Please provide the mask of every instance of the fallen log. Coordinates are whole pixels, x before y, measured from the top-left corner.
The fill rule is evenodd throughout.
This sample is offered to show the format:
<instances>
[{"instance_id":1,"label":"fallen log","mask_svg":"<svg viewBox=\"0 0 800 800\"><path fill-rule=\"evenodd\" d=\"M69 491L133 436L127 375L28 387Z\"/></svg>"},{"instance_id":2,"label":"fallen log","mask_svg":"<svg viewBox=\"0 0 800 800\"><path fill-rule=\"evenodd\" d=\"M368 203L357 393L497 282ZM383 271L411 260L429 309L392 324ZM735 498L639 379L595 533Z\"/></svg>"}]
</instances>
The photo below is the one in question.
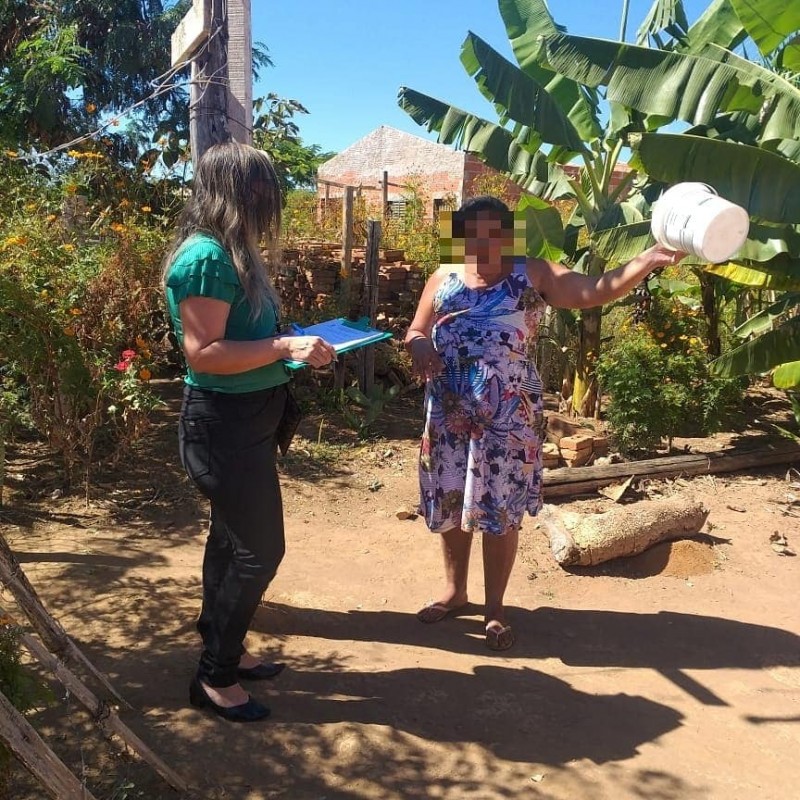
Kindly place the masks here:
<instances>
[{"instance_id":1,"label":"fallen log","mask_svg":"<svg viewBox=\"0 0 800 800\"><path fill-rule=\"evenodd\" d=\"M539 516L550 541L551 550L557 562L562 566L592 566L615 558L637 555L658 542L690 536L699 533L707 519L709 511L701 502L679 498L667 498L653 501L643 501L627 506L619 506L603 513L582 517L575 514L562 516L553 506L544 506Z\"/></svg>"},{"instance_id":2,"label":"fallen log","mask_svg":"<svg viewBox=\"0 0 800 800\"><path fill-rule=\"evenodd\" d=\"M20 713L0 691L0 739L12 753L46 790L50 797L60 800L96 800L93 796L69 770L47 745L21 713Z\"/></svg>"},{"instance_id":3,"label":"fallen log","mask_svg":"<svg viewBox=\"0 0 800 800\"><path fill-rule=\"evenodd\" d=\"M790 441L778 442L765 441L747 449L736 448L716 453L682 455L599 466L564 468L545 471L543 480L544 498L549 501L556 498L592 494L599 488L629 477L654 477L665 478L722 473L785 464L800 463L800 445Z\"/></svg>"}]
</instances>

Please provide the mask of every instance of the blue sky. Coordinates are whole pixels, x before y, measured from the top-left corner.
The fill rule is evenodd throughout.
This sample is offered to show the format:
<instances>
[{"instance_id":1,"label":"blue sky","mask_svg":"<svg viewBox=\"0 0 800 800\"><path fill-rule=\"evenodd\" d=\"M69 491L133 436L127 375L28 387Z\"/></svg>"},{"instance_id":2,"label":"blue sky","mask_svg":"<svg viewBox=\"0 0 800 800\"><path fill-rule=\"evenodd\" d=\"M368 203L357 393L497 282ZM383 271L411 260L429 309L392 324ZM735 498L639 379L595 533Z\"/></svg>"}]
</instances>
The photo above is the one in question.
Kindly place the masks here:
<instances>
[{"instance_id":1,"label":"blue sky","mask_svg":"<svg viewBox=\"0 0 800 800\"><path fill-rule=\"evenodd\" d=\"M339 151L383 123L420 135L429 135L396 106L397 90L402 84L492 119L494 110L482 97L459 61L460 46L470 29L503 54L513 59L496 0L282 0L252 0L253 38L266 44L276 66L265 69L254 89L254 98L270 92L302 102L310 113L298 120L305 143L321 145L324 150ZM573 34L617 39L623 0L549 0L549 7L556 21ZM630 0L627 41L632 41L653 0ZM683 0L690 22L696 20L711 0Z\"/></svg>"}]
</instances>

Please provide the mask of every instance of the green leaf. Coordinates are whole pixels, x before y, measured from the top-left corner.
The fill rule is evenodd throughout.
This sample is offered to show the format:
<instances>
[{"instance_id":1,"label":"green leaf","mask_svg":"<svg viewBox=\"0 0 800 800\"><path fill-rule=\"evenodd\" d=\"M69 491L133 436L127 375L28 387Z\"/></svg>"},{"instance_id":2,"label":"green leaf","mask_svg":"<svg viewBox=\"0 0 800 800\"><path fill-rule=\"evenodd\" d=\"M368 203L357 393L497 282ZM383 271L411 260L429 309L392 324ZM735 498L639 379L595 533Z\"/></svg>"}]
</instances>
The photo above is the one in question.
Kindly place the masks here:
<instances>
[{"instance_id":1,"label":"green leaf","mask_svg":"<svg viewBox=\"0 0 800 800\"><path fill-rule=\"evenodd\" d=\"M543 0L499 0L499 7L516 60L523 72L539 84L545 87L547 92L567 115L574 127L585 142L596 141L602 137L603 129L598 118L598 94L553 71L545 62L543 45L540 37L566 31L564 27L556 25Z\"/></svg>"},{"instance_id":2,"label":"green leaf","mask_svg":"<svg viewBox=\"0 0 800 800\"><path fill-rule=\"evenodd\" d=\"M765 373L779 365L800 360L800 318L794 318L776 329L743 344L712 362L709 367L712 374L724 377Z\"/></svg>"},{"instance_id":3,"label":"green leaf","mask_svg":"<svg viewBox=\"0 0 800 800\"><path fill-rule=\"evenodd\" d=\"M791 34L800 30L800 4L786 0L730 0L733 8L750 37L754 40L763 56L768 56Z\"/></svg>"},{"instance_id":4,"label":"green leaf","mask_svg":"<svg viewBox=\"0 0 800 800\"><path fill-rule=\"evenodd\" d=\"M637 45L646 45L650 37L665 31L675 39L683 39L689 26L682 0L654 0L647 16L637 32Z\"/></svg>"},{"instance_id":5,"label":"green leaf","mask_svg":"<svg viewBox=\"0 0 800 800\"><path fill-rule=\"evenodd\" d=\"M399 90L398 103L417 123L438 134L438 142L477 154L488 165L501 172L508 174L512 180L523 188L545 198L556 199L569 195L571 191L561 168L556 164L549 163L546 155L538 150L540 141L536 133L525 127L515 136L505 128L411 89L404 87Z\"/></svg>"},{"instance_id":6,"label":"green leaf","mask_svg":"<svg viewBox=\"0 0 800 800\"><path fill-rule=\"evenodd\" d=\"M766 101L770 100L763 138L794 138L800 135L800 89L771 71L713 45L700 53L670 52L604 40L555 34L545 38L548 63L561 74L590 87L608 86L607 99L650 115L656 115L666 121L680 119L693 124L710 124L718 114L731 111L745 111L759 115Z\"/></svg>"},{"instance_id":7,"label":"green leaf","mask_svg":"<svg viewBox=\"0 0 800 800\"><path fill-rule=\"evenodd\" d=\"M558 209L533 196L522 195L517 207L518 211L524 211L525 217L526 253L528 257L537 258L553 261L559 261L564 255L565 232Z\"/></svg>"},{"instance_id":8,"label":"green leaf","mask_svg":"<svg viewBox=\"0 0 800 800\"><path fill-rule=\"evenodd\" d=\"M748 286L754 288L781 291L800 291L800 261L790 261L783 271L769 271L760 264L758 269L753 265L749 266L733 262L722 264L715 264L705 265L704 270L705 271L744 286ZM780 263L782 259L778 258L775 263Z\"/></svg>"},{"instance_id":9,"label":"green leaf","mask_svg":"<svg viewBox=\"0 0 800 800\"><path fill-rule=\"evenodd\" d=\"M796 72L800 72L800 41L796 39L791 43L789 44L783 49L781 58L782 60L782 68Z\"/></svg>"},{"instance_id":10,"label":"green leaf","mask_svg":"<svg viewBox=\"0 0 800 800\"><path fill-rule=\"evenodd\" d=\"M562 109L550 96L542 85L504 58L479 37L470 32L462 47L461 60L466 70L475 80L482 94L493 103L503 125L510 119L535 131L544 142L566 148L575 153L588 153L581 136Z\"/></svg>"},{"instance_id":11,"label":"green leaf","mask_svg":"<svg viewBox=\"0 0 800 800\"><path fill-rule=\"evenodd\" d=\"M708 183L723 197L747 209L750 215L773 222L794 224L800 220L800 165L792 163L780 156L758 147L685 135L659 133L642 135L637 150L638 158L651 178L668 183L684 181L696 181Z\"/></svg>"},{"instance_id":12,"label":"green leaf","mask_svg":"<svg viewBox=\"0 0 800 800\"><path fill-rule=\"evenodd\" d=\"M747 240L736 256L737 260L745 261L768 262L782 254L800 258L800 231L797 226L785 226L779 227L755 224L751 224Z\"/></svg>"},{"instance_id":13,"label":"green leaf","mask_svg":"<svg viewBox=\"0 0 800 800\"><path fill-rule=\"evenodd\" d=\"M609 262L618 263L626 263L654 244L654 239L651 234L650 219L626 225L622 225L595 233L592 237L596 252Z\"/></svg>"},{"instance_id":14,"label":"green leaf","mask_svg":"<svg viewBox=\"0 0 800 800\"><path fill-rule=\"evenodd\" d=\"M770 329L774 320L795 306L800 304L800 293L794 292L785 295L775 303L757 313L733 331L734 335L742 340Z\"/></svg>"},{"instance_id":15,"label":"green leaf","mask_svg":"<svg viewBox=\"0 0 800 800\"><path fill-rule=\"evenodd\" d=\"M746 33L729 0L714 0L695 23L690 26L686 36L686 40L678 47L689 52L699 52L706 49L710 45L717 45L728 50L732 50L746 38Z\"/></svg>"}]
</instances>

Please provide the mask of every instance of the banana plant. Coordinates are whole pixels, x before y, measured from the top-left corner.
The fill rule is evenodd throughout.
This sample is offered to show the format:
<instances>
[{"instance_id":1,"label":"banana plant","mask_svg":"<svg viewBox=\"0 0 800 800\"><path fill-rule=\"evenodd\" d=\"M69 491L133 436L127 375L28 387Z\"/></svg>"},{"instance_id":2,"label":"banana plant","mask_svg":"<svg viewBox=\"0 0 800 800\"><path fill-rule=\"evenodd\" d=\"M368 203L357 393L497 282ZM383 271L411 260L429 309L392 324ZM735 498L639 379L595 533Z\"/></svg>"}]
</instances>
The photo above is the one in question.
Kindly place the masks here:
<instances>
[{"instance_id":1,"label":"banana plant","mask_svg":"<svg viewBox=\"0 0 800 800\"><path fill-rule=\"evenodd\" d=\"M775 385L786 389L800 384L800 349L797 290L800 281L800 75L795 67L800 35L800 4L787 4L779 0L741 0L718 1L715 11L727 36L742 39L731 20L733 14L741 31L753 38L765 63L752 63L708 41L698 43L689 33L677 37L670 47L659 50L569 36L562 32L547 37L543 42L548 65L596 90L604 86L610 101L646 114L646 126L681 120L694 125L683 134L646 133L630 137L635 150L632 163L656 182L702 181L714 186L723 196L747 208L753 221L749 240L730 264L700 266L704 271L740 285L743 292L754 288L793 293L778 297L771 312L740 328L738 336L748 339L713 362L712 371L726 376L774 370ZM649 241L648 220L605 232L597 244L604 254L630 255Z\"/></svg>"}]
</instances>

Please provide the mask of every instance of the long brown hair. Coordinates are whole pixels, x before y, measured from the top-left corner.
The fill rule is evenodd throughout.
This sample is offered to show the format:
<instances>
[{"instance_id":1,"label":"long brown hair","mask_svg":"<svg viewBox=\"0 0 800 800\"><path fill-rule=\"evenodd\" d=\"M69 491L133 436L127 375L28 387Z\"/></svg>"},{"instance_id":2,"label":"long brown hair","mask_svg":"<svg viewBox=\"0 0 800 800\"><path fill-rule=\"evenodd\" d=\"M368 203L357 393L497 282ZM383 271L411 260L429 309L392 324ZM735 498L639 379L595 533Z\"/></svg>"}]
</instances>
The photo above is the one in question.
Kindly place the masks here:
<instances>
[{"instance_id":1,"label":"long brown hair","mask_svg":"<svg viewBox=\"0 0 800 800\"><path fill-rule=\"evenodd\" d=\"M195 233L204 232L216 238L230 255L253 313L257 317L270 299L278 307L278 295L270 279L269 268L260 248L263 240L274 264L277 256L281 217L281 191L275 170L267 154L250 146L233 142L211 146L201 157L195 173L192 194L179 218L176 233L164 266L164 278L178 250L185 240Z\"/></svg>"}]
</instances>

